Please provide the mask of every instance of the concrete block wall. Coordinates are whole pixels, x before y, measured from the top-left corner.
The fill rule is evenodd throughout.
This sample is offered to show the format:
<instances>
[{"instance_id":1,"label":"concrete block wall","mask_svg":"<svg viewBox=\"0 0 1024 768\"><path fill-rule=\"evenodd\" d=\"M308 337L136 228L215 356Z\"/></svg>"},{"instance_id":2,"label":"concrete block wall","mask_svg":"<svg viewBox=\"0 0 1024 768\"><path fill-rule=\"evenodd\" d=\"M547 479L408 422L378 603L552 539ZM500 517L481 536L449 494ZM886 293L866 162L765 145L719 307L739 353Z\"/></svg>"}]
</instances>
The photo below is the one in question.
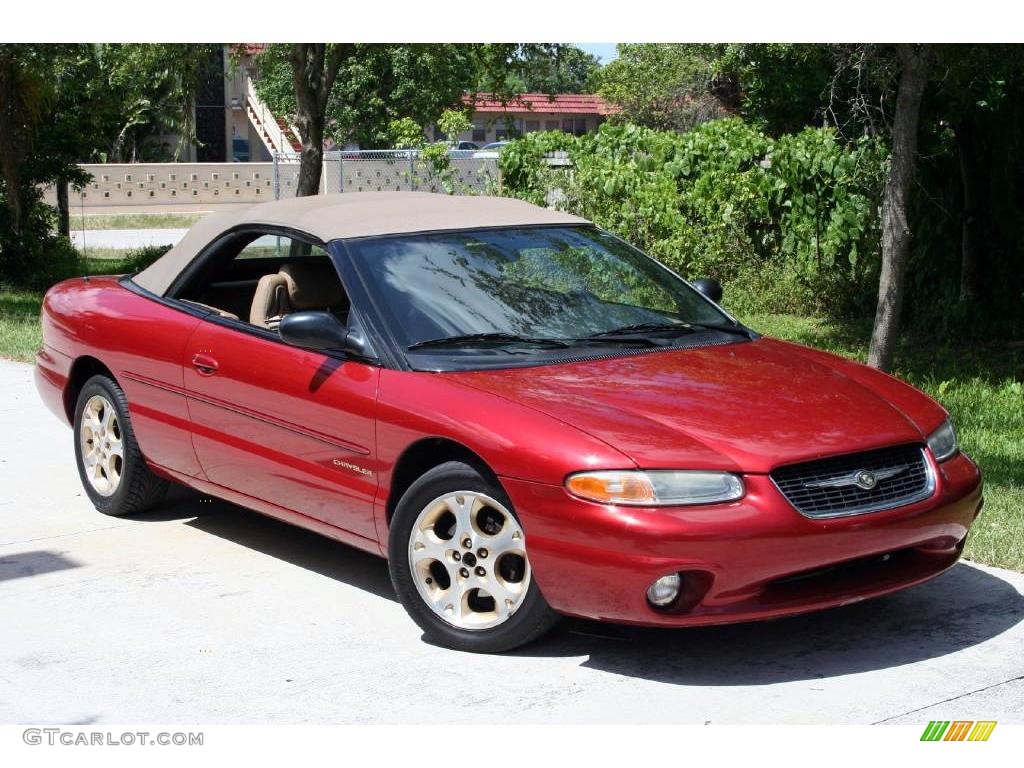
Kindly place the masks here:
<instances>
[{"instance_id":1,"label":"concrete block wall","mask_svg":"<svg viewBox=\"0 0 1024 768\"><path fill-rule=\"evenodd\" d=\"M155 163L151 164L86 164L81 167L92 175L93 179L80 191L72 189L69 195L72 208L80 206L89 207L178 204L183 205L213 205L221 203L251 203L273 200L275 196L273 163Z\"/></svg>"},{"instance_id":2,"label":"concrete block wall","mask_svg":"<svg viewBox=\"0 0 1024 768\"><path fill-rule=\"evenodd\" d=\"M406 191L410 190L443 192L443 186L431 171L429 164L425 161L417 159L382 160L366 159L344 159L339 162L325 161L324 182L328 192L342 191L347 192L374 191ZM455 158L451 160L452 180L456 194L482 194L497 186L498 173L496 161L492 159Z\"/></svg>"},{"instance_id":3,"label":"concrete block wall","mask_svg":"<svg viewBox=\"0 0 1024 768\"><path fill-rule=\"evenodd\" d=\"M69 201L72 211L114 209L121 210L135 206L167 206L167 210L197 208L206 209L224 204L250 204L295 196L299 162L285 161L278 164L277 189L273 162L219 163L85 164L80 166L92 175L92 180L81 190L69 189ZM385 190L425 190L438 192L445 191L424 160L344 158L330 156L324 161L321 188L323 194ZM456 194L481 194L496 188L498 173L495 159L456 158L451 161ZM48 203L56 205L55 189L51 188L44 193Z\"/></svg>"}]
</instances>

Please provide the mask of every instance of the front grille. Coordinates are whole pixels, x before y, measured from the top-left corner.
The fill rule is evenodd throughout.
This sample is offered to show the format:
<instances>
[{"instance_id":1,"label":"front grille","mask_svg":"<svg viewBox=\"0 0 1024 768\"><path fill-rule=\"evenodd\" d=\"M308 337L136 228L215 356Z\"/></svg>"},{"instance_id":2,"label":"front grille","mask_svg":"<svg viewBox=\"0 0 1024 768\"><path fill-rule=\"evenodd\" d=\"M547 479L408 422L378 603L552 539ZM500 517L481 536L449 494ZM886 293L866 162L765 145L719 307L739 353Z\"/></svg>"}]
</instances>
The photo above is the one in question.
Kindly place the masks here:
<instances>
[{"instance_id":1,"label":"front grille","mask_svg":"<svg viewBox=\"0 0 1024 768\"><path fill-rule=\"evenodd\" d=\"M905 445L854 454L832 457L781 467L771 473L772 480L787 499L798 511L808 517L823 518L859 514L888 509L928 498L934 490L934 478L921 446ZM862 471L871 474L876 483L869 488L871 478L861 475Z\"/></svg>"}]
</instances>

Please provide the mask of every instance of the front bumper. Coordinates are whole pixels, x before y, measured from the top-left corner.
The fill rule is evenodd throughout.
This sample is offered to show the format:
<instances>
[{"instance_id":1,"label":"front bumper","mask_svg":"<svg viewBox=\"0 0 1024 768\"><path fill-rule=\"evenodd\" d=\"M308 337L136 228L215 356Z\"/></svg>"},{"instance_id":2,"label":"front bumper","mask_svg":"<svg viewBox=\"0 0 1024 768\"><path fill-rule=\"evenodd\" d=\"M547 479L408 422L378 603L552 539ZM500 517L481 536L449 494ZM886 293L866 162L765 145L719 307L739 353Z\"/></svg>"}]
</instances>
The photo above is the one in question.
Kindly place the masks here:
<instances>
[{"instance_id":1,"label":"front bumper","mask_svg":"<svg viewBox=\"0 0 1024 768\"><path fill-rule=\"evenodd\" d=\"M846 604L896 591L932 578L957 563L968 531L982 506L981 473L970 459L960 454L936 467L936 489L928 500L886 511L833 519L810 519L795 511L766 475L745 476L747 494L739 502L713 506L648 509L602 505L574 498L562 488L509 478L501 479L527 531L532 572L545 597L555 610L566 614L624 623L675 626L726 623L775 617ZM685 584L680 599L666 610L652 608L644 593L653 580L672 572L682 572Z\"/></svg>"}]
</instances>

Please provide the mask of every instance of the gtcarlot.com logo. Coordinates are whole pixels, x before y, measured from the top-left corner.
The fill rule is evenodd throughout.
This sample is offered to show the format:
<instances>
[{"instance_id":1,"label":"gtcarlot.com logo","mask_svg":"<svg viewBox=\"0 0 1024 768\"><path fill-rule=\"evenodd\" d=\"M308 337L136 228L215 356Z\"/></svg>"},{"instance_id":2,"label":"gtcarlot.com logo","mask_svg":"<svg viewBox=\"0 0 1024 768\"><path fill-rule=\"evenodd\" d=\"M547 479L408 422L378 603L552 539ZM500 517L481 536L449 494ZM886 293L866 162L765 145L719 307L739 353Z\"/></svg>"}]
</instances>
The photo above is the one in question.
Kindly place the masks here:
<instances>
[{"instance_id":1,"label":"gtcarlot.com logo","mask_svg":"<svg viewBox=\"0 0 1024 768\"><path fill-rule=\"evenodd\" d=\"M997 723L996 721L931 721L925 729L920 741L987 741L992 733Z\"/></svg>"},{"instance_id":2,"label":"gtcarlot.com logo","mask_svg":"<svg viewBox=\"0 0 1024 768\"><path fill-rule=\"evenodd\" d=\"M87 731L67 730L59 728L28 728L23 733L23 741L29 745L100 746L203 746L203 733L167 732L152 733L148 732L129 732L116 733L109 731Z\"/></svg>"}]
</instances>

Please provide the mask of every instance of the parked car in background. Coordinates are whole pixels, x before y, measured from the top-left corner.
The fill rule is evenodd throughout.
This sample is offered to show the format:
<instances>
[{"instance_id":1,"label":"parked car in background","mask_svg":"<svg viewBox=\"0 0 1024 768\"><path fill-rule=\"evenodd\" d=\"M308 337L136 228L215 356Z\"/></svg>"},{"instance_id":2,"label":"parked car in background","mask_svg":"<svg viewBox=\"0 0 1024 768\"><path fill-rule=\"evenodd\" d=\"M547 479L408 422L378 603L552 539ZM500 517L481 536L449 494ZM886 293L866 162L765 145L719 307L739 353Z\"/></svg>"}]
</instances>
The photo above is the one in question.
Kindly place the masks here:
<instances>
[{"instance_id":1,"label":"parked car in background","mask_svg":"<svg viewBox=\"0 0 1024 768\"><path fill-rule=\"evenodd\" d=\"M172 481L387 557L394 591L430 639L456 649L489 653L514 648L544 635L561 613L635 625L688 626L771 618L860 601L924 582L956 564L982 503L981 473L960 450L946 410L925 394L890 376L845 358L761 336L721 309L721 287L711 280L689 282L623 241L576 216L503 198L390 191L287 199L206 217L165 255L134 276L88 277L60 282L45 295L35 380L46 406L73 427L75 460L85 491L99 511L118 516L143 512L156 504Z\"/></svg>"},{"instance_id":2,"label":"parked car in background","mask_svg":"<svg viewBox=\"0 0 1024 768\"><path fill-rule=\"evenodd\" d=\"M499 141L487 144L478 151L473 153L472 157L479 159L496 159L504 147L510 143L509 141Z\"/></svg>"},{"instance_id":3,"label":"parked car in background","mask_svg":"<svg viewBox=\"0 0 1024 768\"><path fill-rule=\"evenodd\" d=\"M465 159L472 158L474 154L480 147L475 143L468 141L461 141L451 148L448 153L449 157L453 159Z\"/></svg>"}]
</instances>

